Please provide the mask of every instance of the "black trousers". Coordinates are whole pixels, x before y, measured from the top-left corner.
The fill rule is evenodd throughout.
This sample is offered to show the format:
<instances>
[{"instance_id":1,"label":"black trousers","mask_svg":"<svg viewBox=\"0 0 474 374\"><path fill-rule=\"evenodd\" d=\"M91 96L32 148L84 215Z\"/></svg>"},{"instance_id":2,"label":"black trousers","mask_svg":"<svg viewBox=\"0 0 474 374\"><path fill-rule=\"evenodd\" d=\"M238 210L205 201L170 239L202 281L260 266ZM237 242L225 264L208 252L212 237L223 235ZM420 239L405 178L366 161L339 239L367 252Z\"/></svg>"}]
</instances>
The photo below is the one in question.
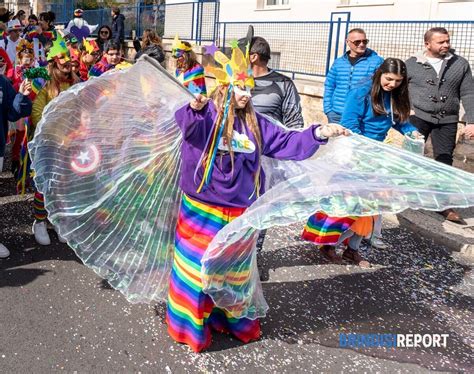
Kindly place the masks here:
<instances>
[{"instance_id":1,"label":"black trousers","mask_svg":"<svg viewBox=\"0 0 474 374\"><path fill-rule=\"evenodd\" d=\"M428 122L413 115L409 117L409 122L415 126L421 134L425 137L425 141L427 140L429 135L431 134L431 138L435 160L448 165L452 165L453 161L453 154L456 144L456 137L458 125L457 123L439 124Z\"/></svg>"}]
</instances>

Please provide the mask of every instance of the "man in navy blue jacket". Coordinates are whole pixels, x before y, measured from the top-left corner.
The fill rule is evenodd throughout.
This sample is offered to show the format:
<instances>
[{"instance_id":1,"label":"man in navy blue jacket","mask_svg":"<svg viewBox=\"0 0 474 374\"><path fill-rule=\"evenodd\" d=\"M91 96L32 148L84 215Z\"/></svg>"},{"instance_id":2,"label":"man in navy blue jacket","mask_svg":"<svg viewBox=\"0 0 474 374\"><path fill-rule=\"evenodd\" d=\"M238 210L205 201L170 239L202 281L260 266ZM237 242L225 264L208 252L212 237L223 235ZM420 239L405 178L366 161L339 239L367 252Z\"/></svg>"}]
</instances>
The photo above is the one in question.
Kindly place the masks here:
<instances>
[{"instance_id":1,"label":"man in navy blue jacket","mask_svg":"<svg viewBox=\"0 0 474 374\"><path fill-rule=\"evenodd\" d=\"M115 6L111 8L112 24L111 28L112 30L112 39L118 43L123 47L124 39L125 19L124 15L120 13L120 8L119 8Z\"/></svg>"},{"instance_id":2,"label":"man in navy blue jacket","mask_svg":"<svg viewBox=\"0 0 474 374\"><path fill-rule=\"evenodd\" d=\"M346 41L349 51L335 60L326 78L323 102L324 107L324 111L330 123L340 123L341 116L343 112L347 94L354 84L361 80L372 76L377 68L381 65L384 60L374 51L367 48L368 40L364 30L357 28L349 31Z\"/></svg>"},{"instance_id":3,"label":"man in navy blue jacket","mask_svg":"<svg viewBox=\"0 0 474 374\"><path fill-rule=\"evenodd\" d=\"M15 90L9 80L2 75L0 75L0 172L2 171L5 151L6 140L8 132L8 121L14 122L31 114L32 107L32 103L28 96L31 92L31 83L26 80L20 85L18 94ZM10 253L4 245L0 243L0 258L8 257Z\"/></svg>"}]
</instances>

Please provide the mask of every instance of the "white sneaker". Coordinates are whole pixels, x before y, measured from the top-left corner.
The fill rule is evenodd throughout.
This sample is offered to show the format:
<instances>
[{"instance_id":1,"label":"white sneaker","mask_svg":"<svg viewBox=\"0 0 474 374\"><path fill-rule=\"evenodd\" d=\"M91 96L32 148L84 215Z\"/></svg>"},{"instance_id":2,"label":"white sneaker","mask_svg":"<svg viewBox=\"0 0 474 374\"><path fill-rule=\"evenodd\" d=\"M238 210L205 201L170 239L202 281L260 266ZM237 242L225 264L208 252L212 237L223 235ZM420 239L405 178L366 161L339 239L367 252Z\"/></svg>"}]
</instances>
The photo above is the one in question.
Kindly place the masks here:
<instances>
[{"instance_id":1,"label":"white sneaker","mask_svg":"<svg viewBox=\"0 0 474 374\"><path fill-rule=\"evenodd\" d=\"M10 252L9 251L4 245L0 243L0 258L6 258L10 256Z\"/></svg>"},{"instance_id":2,"label":"white sneaker","mask_svg":"<svg viewBox=\"0 0 474 374\"><path fill-rule=\"evenodd\" d=\"M370 245L377 249L379 249L383 250L388 248L388 245L381 240L381 239L377 237L373 237L370 241Z\"/></svg>"},{"instance_id":3,"label":"white sneaker","mask_svg":"<svg viewBox=\"0 0 474 374\"><path fill-rule=\"evenodd\" d=\"M33 225L33 231L36 242L41 245L50 245L51 241L49 235L47 231L47 226L46 221L35 221Z\"/></svg>"}]
</instances>

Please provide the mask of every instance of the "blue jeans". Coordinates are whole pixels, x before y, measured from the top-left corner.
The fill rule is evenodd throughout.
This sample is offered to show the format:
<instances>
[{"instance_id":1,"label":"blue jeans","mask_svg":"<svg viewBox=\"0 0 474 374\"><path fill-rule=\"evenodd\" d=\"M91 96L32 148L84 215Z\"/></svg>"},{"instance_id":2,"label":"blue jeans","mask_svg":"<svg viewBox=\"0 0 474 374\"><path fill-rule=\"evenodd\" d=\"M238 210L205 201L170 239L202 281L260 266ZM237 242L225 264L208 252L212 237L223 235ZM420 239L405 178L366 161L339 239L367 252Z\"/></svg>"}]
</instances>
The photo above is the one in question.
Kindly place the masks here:
<instances>
[{"instance_id":1,"label":"blue jeans","mask_svg":"<svg viewBox=\"0 0 474 374\"><path fill-rule=\"evenodd\" d=\"M329 123L336 123L340 124L341 119L342 115L332 111L331 111L327 113L326 114Z\"/></svg>"}]
</instances>

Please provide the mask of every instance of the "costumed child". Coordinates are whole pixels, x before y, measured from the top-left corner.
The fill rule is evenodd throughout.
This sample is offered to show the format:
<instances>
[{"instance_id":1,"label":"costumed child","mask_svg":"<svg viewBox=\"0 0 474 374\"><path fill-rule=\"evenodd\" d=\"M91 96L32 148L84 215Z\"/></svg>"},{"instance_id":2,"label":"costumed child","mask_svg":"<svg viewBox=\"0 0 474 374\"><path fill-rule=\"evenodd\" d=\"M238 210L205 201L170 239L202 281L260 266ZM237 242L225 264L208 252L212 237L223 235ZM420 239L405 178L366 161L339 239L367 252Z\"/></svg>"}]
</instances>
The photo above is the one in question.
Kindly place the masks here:
<instances>
[{"instance_id":1,"label":"costumed child","mask_svg":"<svg viewBox=\"0 0 474 374\"><path fill-rule=\"evenodd\" d=\"M67 90L70 86L78 82L78 78L72 71L69 52L62 37L58 34L56 39L53 42L52 46L47 55L48 63L47 69L50 79L41 90L36 97L34 102L31 116L33 127L36 127L41 119L44 108L51 100L58 96L60 92ZM38 244L43 245L49 245L51 242L47 229L46 219L47 215L44 205L44 199L42 194L36 190L34 200L34 215L33 234ZM60 242L65 242L60 236L59 238Z\"/></svg>"},{"instance_id":2,"label":"costumed child","mask_svg":"<svg viewBox=\"0 0 474 374\"><path fill-rule=\"evenodd\" d=\"M211 344L211 329L232 334L245 343L260 337L260 321L245 318L237 319L215 306L211 298L202 292L201 259L209 244L218 231L241 214L264 192L265 174L261 167L261 155L284 160L301 160L311 157L319 147L327 142L327 138L348 133L343 127L337 124L322 126L314 125L302 131L288 131L255 112L250 100L250 90L255 85L249 66L247 45L246 55L238 48L233 49L231 61L219 50L214 56L223 68L212 67L209 71L217 78L218 86L212 94L210 100L201 95L174 114L183 136L180 187L184 191L176 229L174 259L169 288L167 315L168 332L175 341L188 344L196 353L203 350Z\"/></svg>"},{"instance_id":3,"label":"costumed child","mask_svg":"<svg viewBox=\"0 0 474 374\"><path fill-rule=\"evenodd\" d=\"M388 57L376 71L372 79L360 83L349 92L346 100L346 104L341 121L343 125L354 133L359 134L378 141L383 141L392 127L403 134L413 133L416 138L420 136L415 127L407 122L410 111L410 105L406 65L402 60ZM321 245L320 249L323 256L329 262L340 264L343 260L364 267L371 266L359 253L359 249L362 239L373 234L379 236L381 235L381 217L329 217L321 211L309 218L302 235L303 238L316 244ZM348 242L341 259L337 254L335 247L344 242Z\"/></svg>"},{"instance_id":4,"label":"costumed child","mask_svg":"<svg viewBox=\"0 0 474 374\"><path fill-rule=\"evenodd\" d=\"M70 46L68 48L71 61L71 68L73 73L78 77L80 77L80 58L81 52L77 49Z\"/></svg>"},{"instance_id":5,"label":"costumed child","mask_svg":"<svg viewBox=\"0 0 474 374\"><path fill-rule=\"evenodd\" d=\"M17 64L14 71L13 85L16 91L18 91L21 84L24 80L24 73L29 69L34 66L35 62L33 44L23 38L17 46ZM21 148L25 135L25 119L21 119L16 122L15 138L12 149L11 166L11 171L16 179L20 164L20 154ZM32 97L29 98L33 101Z\"/></svg>"},{"instance_id":6,"label":"costumed child","mask_svg":"<svg viewBox=\"0 0 474 374\"><path fill-rule=\"evenodd\" d=\"M0 92L2 96L2 101L0 104L0 172L2 171L3 165L6 137L8 129L8 121L15 121L30 114L32 109L32 104L28 96L31 90L31 83L26 81L21 84L17 93L8 79L0 75ZM7 258L10 254L9 250L0 242L0 258Z\"/></svg>"},{"instance_id":7,"label":"costumed child","mask_svg":"<svg viewBox=\"0 0 474 374\"><path fill-rule=\"evenodd\" d=\"M172 47L172 56L176 61L176 65L175 76L186 88L190 88L191 82L193 87L192 93L196 93L197 91L202 95L207 95L204 69L202 65L198 63L195 53L193 52L191 44L185 41L180 41L176 34Z\"/></svg>"},{"instance_id":8,"label":"costumed child","mask_svg":"<svg viewBox=\"0 0 474 374\"><path fill-rule=\"evenodd\" d=\"M131 66L131 64L125 61L122 61L122 51L119 43L115 42L114 40L110 40L104 47L104 53L102 59L92 67L89 71L89 77L97 76L101 75L107 71L114 69L123 69Z\"/></svg>"},{"instance_id":9,"label":"costumed child","mask_svg":"<svg viewBox=\"0 0 474 374\"><path fill-rule=\"evenodd\" d=\"M40 14L40 18L36 26L33 21L24 33L24 38L33 43L34 54L37 62L40 66L47 66L47 61L45 49L49 48L56 37L57 33L54 26L55 14L54 12L44 12Z\"/></svg>"},{"instance_id":10,"label":"costumed child","mask_svg":"<svg viewBox=\"0 0 474 374\"><path fill-rule=\"evenodd\" d=\"M94 65L101 59L101 51L96 41L92 40L84 39L83 41L81 57L80 58L80 65L79 72L81 80L84 81L88 80L89 76L89 71L92 67Z\"/></svg>"}]
</instances>

